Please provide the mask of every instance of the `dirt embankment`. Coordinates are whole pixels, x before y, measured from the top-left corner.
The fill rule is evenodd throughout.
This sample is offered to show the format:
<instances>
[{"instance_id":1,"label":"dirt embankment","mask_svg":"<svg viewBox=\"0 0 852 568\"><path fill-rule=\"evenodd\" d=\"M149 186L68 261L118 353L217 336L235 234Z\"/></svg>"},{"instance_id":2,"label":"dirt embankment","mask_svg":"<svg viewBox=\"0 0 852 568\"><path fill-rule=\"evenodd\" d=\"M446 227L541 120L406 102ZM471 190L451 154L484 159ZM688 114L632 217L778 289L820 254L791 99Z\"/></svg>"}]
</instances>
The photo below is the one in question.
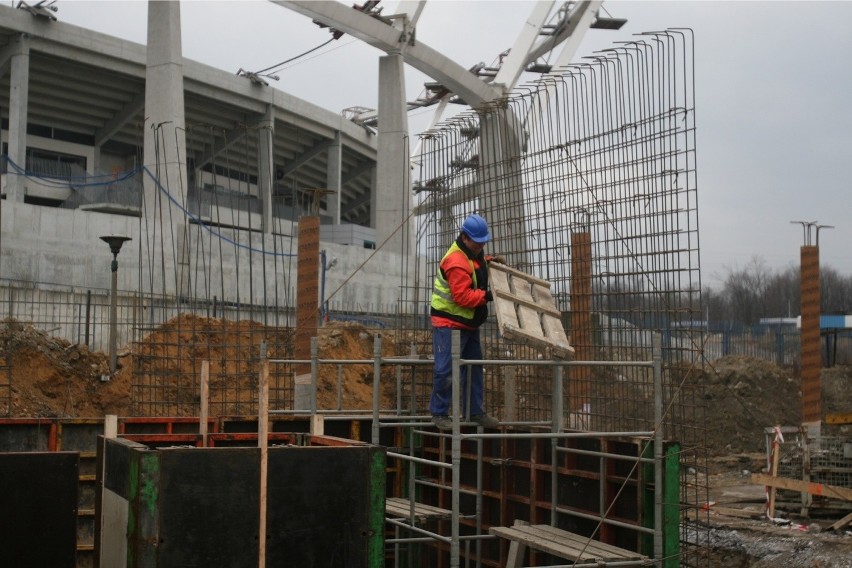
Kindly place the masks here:
<instances>
[{"instance_id":1,"label":"dirt embankment","mask_svg":"<svg viewBox=\"0 0 852 568\"><path fill-rule=\"evenodd\" d=\"M801 424L801 379L769 362L742 356L732 356L717 360L705 370L703 394L706 404L707 445L710 456L719 456L766 451L764 428L777 425L790 426ZM852 366L838 366L821 370L822 413L852 412ZM847 429L839 434L852 436L852 430Z\"/></svg>"},{"instance_id":2,"label":"dirt embankment","mask_svg":"<svg viewBox=\"0 0 852 568\"><path fill-rule=\"evenodd\" d=\"M7 384L6 377L11 377L12 417L100 417L106 414L129 415L132 375L146 372L146 367L158 362L157 374L165 371L175 376L197 376L200 359L210 360L211 397L228 395L216 389L216 382L255 380L259 336L267 338L270 346L269 357L289 358L290 330L275 328L264 329L260 323L182 315L156 328L130 348L120 349L118 371L109 381L108 356L51 336L27 324L8 320L0 326L0 366L0 385ZM710 457L765 452L764 428L778 424L795 425L801 422L801 379L771 363L747 357L735 356L717 360L704 371L702 389L707 415L707 446ZM331 322L319 329L319 357L330 359L372 359L375 331L353 322ZM852 367L840 366L822 370L823 412L852 412ZM342 383L341 404L344 408L369 409L372 404L372 365L341 366ZM330 409L338 407L338 368L332 365L320 367L318 407ZM389 332L383 335L383 356L406 354L413 338ZM386 405L391 402L389 393L383 393ZM253 395L254 387L245 389L248 397Z\"/></svg>"},{"instance_id":3,"label":"dirt embankment","mask_svg":"<svg viewBox=\"0 0 852 568\"><path fill-rule=\"evenodd\" d=\"M256 396L256 386L259 337L268 339L270 358L293 358L289 350L289 330L265 329L258 323L246 321L239 322L182 315L158 327L140 341L119 351L117 372L110 378L108 357L103 353L92 352L84 345L75 345L19 322L8 321L0 325L0 386L11 383L11 417L101 417L107 414L130 415L131 384L184 380L198 376L201 359L210 361L210 411L230 396L246 397L229 406L233 414L246 414L252 398ZM341 368L342 388L338 393L338 371L335 365L320 366L318 390L318 408L335 409L340 395L342 408L367 409L372 407L372 364L346 365ZM326 359L372 359L375 331L352 322L331 322L319 330L319 357ZM383 337L383 356L399 355L395 337ZM5 392L0 388L0 413L6 409ZM382 404L389 405L393 394L386 391ZM167 394L171 392L168 384L158 385ZM382 381L391 386L394 381Z\"/></svg>"}]
</instances>

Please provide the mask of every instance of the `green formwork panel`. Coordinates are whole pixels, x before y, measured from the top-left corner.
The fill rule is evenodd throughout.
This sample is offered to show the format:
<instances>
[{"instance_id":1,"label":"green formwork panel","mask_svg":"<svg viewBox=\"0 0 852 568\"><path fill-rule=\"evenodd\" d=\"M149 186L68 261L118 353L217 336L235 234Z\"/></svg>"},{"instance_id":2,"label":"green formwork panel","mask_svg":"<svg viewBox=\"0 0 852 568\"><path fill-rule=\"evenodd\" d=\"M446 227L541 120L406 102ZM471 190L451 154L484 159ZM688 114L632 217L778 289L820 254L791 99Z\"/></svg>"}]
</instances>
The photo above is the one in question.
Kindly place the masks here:
<instances>
[{"instance_id":1,"label":"green formwork panel","mask_svg":"<svg viewBox=\"0 0 852 568\"><path fill-rule=\"evenodd\" d=\"M135 568L175 568L189 566L227 566L231 568L252 568L258 565L260 449L256 448L173 448L121 447L122 441L109 441L106 445L106 487L117 496L126 495L127 534L125 566ZM385 449L365 444L349 446L290 446L268 448L266 519L266 561L268 566L298 566L306 568L381 568L384 564ZM111 499L118 511L124 506L120 499ZM115 558L116 546L105 543Z\"/></svg>"},{"instance_id":2,"label":"green formwork panel","mask_svg":"<svg viewBox=\"0 0 852 568\"><path fill-rule=\"evenodd\" d=\"M676 443L668 443L664 445L663 498L663 521L662 525L663 535L663 561L661 565L665 568L676 568L680 566L680 446ZM654 465L646 463L643 467L644 486L643 491L643 527L653 529L655 525ZM652 559L654 555L654 540L652 535L646 535L642 540L643 553ZM653 443L649 443L643 451L643 457L653 457Z\"/></svg>"}]
</instances>

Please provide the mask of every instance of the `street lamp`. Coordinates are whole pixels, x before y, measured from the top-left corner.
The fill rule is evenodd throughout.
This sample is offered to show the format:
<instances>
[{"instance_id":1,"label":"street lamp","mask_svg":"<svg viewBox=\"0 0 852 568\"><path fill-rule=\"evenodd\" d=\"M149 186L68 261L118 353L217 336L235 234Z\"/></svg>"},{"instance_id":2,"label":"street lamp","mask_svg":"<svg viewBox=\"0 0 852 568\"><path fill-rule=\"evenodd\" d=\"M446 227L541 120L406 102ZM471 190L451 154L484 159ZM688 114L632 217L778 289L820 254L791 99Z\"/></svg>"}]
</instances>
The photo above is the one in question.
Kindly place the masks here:
<instances>
[{"instance_id":1,"label":"street lamp","mask_svg":"<svg viewBox=\"0 0 852 568\"><path fill-rule=\"evenodd\" d=\"M109 333L109 365L111 375L115 373L117 365L116 343L117 339L116 329L117 325L117 273L118 267L117 256L125 242L131 240L129 237L119 236L101 236L100 239L108 244L113 255L113 259L111 265L111 294L110 298Z\"/></svg>"},{"instance_id":2,"label":"street lamp","mask_svg":"<svg viewBox=\"0 0 852 568\"><path fill-rule=\"evenodd\" d=\"M337 262L337 258L332 258L329 262L326 254L326 250L322 249L321 254L322 273L321 278L321 296L320 307L321 321L323 322L327 321L328 315L328 308L325 297L326 272L336 266Z\"/></svg>"}]
</instances>

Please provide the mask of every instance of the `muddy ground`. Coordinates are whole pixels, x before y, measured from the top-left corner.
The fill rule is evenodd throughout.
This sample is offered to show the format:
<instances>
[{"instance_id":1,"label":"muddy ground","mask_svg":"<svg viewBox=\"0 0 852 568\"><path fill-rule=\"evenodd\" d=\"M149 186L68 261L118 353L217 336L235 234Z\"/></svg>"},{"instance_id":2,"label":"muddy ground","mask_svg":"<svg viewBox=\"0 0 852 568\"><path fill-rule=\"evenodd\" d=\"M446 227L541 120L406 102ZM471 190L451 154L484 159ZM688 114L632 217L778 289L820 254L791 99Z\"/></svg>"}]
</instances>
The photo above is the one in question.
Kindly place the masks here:
<instances>
[{"instance_id":1,"label":"muddy ground","mask_svg":"<svg viewBox=\"0 0 852 568\"><path fill-rule=\"evenodd\" d=\"M707 506L711 530L702 532L711 566L741 567L852 568L852 524L838 530L827 530L830 525L849 511L829 513L811 511L810 517L800 517L797 503L780 503L774 522L765 517L765 488L751 483L750 474L766 470L764 428L778 424L791 426L801 423L800 380L789 371L749 357L727 357L711 363L701 377L707 410L707 472L699 472L709 489ZM119 371L108 380L109 370L107 356L54 337L27 324L7 320L0 327L0 388L11 380L11 415L15 417L100 417L106 414L129 415L133 350L148 349L147 353L189 345L197 339L185 329L215 330L210 336L250 334L257 331L253 322L232 322L196 317L188 327L187 321L170 321L140 342L119 351ZM356 323L333 323L320 330L319 347L322 358L367 359L372 358L373 332ZM852 367L841 366L822 370L823 412L852 413ZM344 408L370 408L372 403L371 368L347 367L343 379ZM205 355L211 359L211 375L240 372L226 367L233 361L250 360L248 353L231 353L234 344L249 350L251 342L224 340L219 344L205 343ZM320 379L319 407L333 408L338 395L336 374L329 368ZM852 426L835 426L831 434L852 438ZM397 354L392 339L383 350L385 355ZM410 338L399 338L400 349L409 343ZM0 411L9 406L0 398ZM186 358L177 356L174 365Z\"/></svg>"}]
</instances>

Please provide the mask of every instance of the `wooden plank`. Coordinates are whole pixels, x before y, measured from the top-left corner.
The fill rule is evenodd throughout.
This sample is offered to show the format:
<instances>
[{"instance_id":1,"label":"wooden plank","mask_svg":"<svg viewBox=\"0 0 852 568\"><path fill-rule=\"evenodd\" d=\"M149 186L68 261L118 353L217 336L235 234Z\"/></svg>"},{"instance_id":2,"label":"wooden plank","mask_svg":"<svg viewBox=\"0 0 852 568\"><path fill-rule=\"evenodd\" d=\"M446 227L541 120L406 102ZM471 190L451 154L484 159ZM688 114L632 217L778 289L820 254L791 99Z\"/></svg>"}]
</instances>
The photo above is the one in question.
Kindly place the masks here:
<instances>
[{"instance_id":1,"label":"wooden plank","mask_svg":"<svg viewBox=\"0 0 852 568\"><path fill-rule=\"evenodd\" d=\"M545 339L541 329L540 318L538 311L530 307L520 304L517 307L518 318L521 328L531 336L541 341Z\"/></svg>"},{"instance_id":2,"label":"wooden plank","mask_svg":"<svg viewBox=\"0 0 852 568\"><path fill-rule=\"evenodd\" d=\"M830 526L827 530L839 530L852 522L852 513L850 513Z\"/></svg>"},{"instance_id":3,"label":"wooden plank","mask_svg":"<svg viewBox=\"0 0 852 568\"><path fill-rule=\"evenodd\" d=\"M550 302L544 301L532 296L530 292L523 287L519 287L512 291L507 291L504 289L495 289L494 292L495 297L505 299L538 312L546 313L555 317L560 317L562 313L553 306L552 296Z\"/></svg>"},{"instance_id":4,"label":"wooden plank","mask_svg":"<svg viewBox=\"0 0 852 568\"><path fill-rule=\"evenodd\" d=\"M571 546L567 546L554 542L548 538L542 537L537 534L532 534L517 527L510 528L504 527L491 527L488 531L492 534L509 540L516 541L528 547L534 548L556 556L574 561L579 560L589 560L594 561L599 559L587 553L582 553L581 550Z\"/></svg>"},{"instance_id":5,"label":"wooden plank","mask_svg":"<svg viewBox=\"0 0 852 568\"><path fill-rule=\"evenodd\" d=\"M447 518L451 516L452 512L448 510L420 503L414 503L414 513L416 521L424 521L430 519ZM387 498L385 507L387 515L402 518L410 518L411 511L409 499L403 498Z\"/></svg>"},{"instance_id":6,"label":"wooden plank","mask_svg":"<svg viewBox=\"0 0 852 568\"><path fill-rule=\"evenodd\" d=\"M517 526L510 527L490 527L489 532L497 536L521 543L526 546L540 550L559 557L575 561L618 561L643 559L647 557L635 552L630 551L547 525Z\"/></svg>"},{"instance_id":7,"label":"wooden plank","mask_svg":"<svg viewBox=\"0 0 852 568\"><path fill-rule=\"evenodd\" d=\"M506 561L506 568L522 568L527 546L526 545L516 540L511 540ZM528 522L521 520L516 520L513 526L529 526Z\"/></svg>"},{"instance_id":8,"label":"wooden plank","mask_svg":"<svg viewBox=\"0 0 852 568\"><path fill-rule=\"evenodd\" d=\"M752 483L796 491L806 493L849 501L852 501L852 489L829 485L785 478L774 478L769 475L756 473L751 476Z\"/></svg>"},{"instance_id":9,"label":"wooden plank","mask_svg":"<svg viewBox=\"0 0 852 568\"><path fill-rule=\"evenodd\" d=\"M508 275L516 276L533 283L541 285L550 288L550 282L521 271L504 264L496 263L489 263L488 266L490 270L497 270Z\"/></svg>"},{"instance_id":10,"label":"wooden plank","mask_svg":"<svg viewBox=\"0 0 852 568\"><path fill-rule=\"evenodd\" d=\"M570 539L576 545L580 545L585 546L588 551L606 558L615 559L619 558L624 559L635 559L644 558L641 554L579 535L548 525L534 525L540 532L550 535L554 538Z\"/></svg>"},{"instance_id":11,"label":"wooden plank","mask_svg":"<svg viewBox=\"0 0 852 568\"><path fill-rule=\"evenodd\" d=\"M777 478L780 455L780 444L779 439L776 435L776 439L772 443L772 460L770 470L770 477ZM775 514L775 506L777 487L770 487L768 507L767 513L769 518L774 518Z\"/></svg>"},{"instance_id":12,"label":"wooden plank","mask_svg":"<svg viewBox=\"0 0 852 568\"><path fill-rule=\"evenodd\" d=\"M733 507L713 506L709 509L711 513L727 516L730 516L744 518L764 518L764 512L751 510L732 508Z\"/></svg>"}]
</instances>

